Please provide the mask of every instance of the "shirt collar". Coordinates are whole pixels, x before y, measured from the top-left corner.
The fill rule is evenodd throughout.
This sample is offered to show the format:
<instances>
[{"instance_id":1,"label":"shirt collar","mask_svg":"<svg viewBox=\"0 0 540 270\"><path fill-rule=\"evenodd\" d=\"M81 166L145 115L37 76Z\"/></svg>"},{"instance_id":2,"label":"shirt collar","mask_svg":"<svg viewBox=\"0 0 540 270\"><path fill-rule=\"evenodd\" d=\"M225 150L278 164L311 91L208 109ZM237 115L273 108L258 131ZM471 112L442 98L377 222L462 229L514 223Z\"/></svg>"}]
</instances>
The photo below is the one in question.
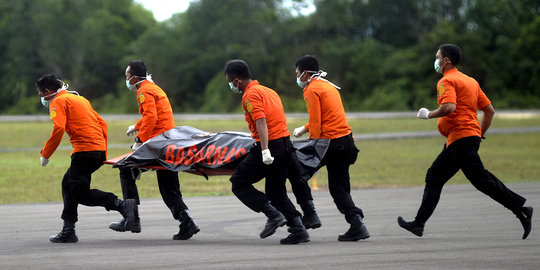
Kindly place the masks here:
<instances>
[{"instance_id":1,"label":"shirt collar","mask_svg":"<svg viewBox=\"0 0 540 270\"><path fill-rule=\"evenodd\" d=\"M143 80L145 81L141 82L140 86L141 85L140 89L143 85L145 85L151 83L149 80Z\"/></svg>"},{"instance_id":2,"label":"shirt collar","mask_svg":"<svg viewBox=\"0 0 540 270\"><path fill-rule=\"evenodd\" d=\"M458 71L457 67L454 67L454 68L447 70L444 72L443 76L445 76L455 72L459 72Z\"/></svg>"},{"instance_id":3,"label":"shirt collar","mask_svg":"<svg viewBox=\"0 0 540 270\"><path fill-rule=\"evenodd\" d=\"M137 94L139 94L139 93L144 86L146 86L146 85L151 83L150 81L146 80L145 80L141 82L140 85L140 86L137 90Z\"/></svg>"},{"instance_id":4,"label":"shirt collar","mask_svg":"<svg viewBox=\"0 0 540 270\"><path fill-rule=\"evenodd\" d=\"M245 87L244 94L250 90L250 88L255 87L253 86L259 85L259 82L257 80L253 80Z\"/></svg>"}]
</instances>

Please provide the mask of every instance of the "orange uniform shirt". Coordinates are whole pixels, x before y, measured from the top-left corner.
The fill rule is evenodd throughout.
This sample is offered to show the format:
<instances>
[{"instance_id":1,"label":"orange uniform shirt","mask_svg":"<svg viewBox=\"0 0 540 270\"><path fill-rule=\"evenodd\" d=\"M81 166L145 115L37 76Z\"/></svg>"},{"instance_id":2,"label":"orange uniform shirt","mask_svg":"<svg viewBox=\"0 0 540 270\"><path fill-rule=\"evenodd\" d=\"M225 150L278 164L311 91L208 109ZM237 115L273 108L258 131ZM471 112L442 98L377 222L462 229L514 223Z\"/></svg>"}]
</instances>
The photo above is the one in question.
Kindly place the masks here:
<instances>
[{"instance_id":1,"label":"orange uniform shirt","mask_svg":"<svg viewBox=\"0 0 540 270\"><path fill-rule=\"evenodd\" d=\"M242 98L242 105L245 115L245 119L248 124L252 136L256 141L260 141L259 134L258 134L255 121L262 118L266 118L268 130L268 137L269 141L290 136L290 134L287 128L286 118L281 100L278 94L273 90L267 87L260 85L257 80L253 80L247 85Z\"/></svg>"},{"instance_id":2,"label":"orange uniform shirt","mask_svg":"<svg viewBox=\"0 0 540 270\"><path fill-rule=\"evenodd\" d=\"M139 107L139 112L143 117L136 123L135 128L138 132L138 137L144 142L156 136L175 127L173 112L168 98L165 92L158 86L152 82L146 80L142 82L140 87L137 92L137 99Z\"/></svg>"},{"instance_id":3,"label":"orange uniform shirt","mask_svg":"<svg viewBox=\"0 0 540 270\"><path fill-rule=\"evenodd\" d=\"M441 134L447 138L447 147L455 141L461 138L473 136L481 136L481 128L477 116L477 111L491 104L491 103L480 87L477 81L454 68L446 71L437 84L438 96L438 104L441 105L445 103L452 103L456 104L456 108L454 112L438 119L438 129Z\"/></svg>"},{"instance_id":4,"label":"orange uniform shirt","mask_svg":"<svg viewBox=\"0 0 540 270\"><path fill-rule=\"evenodd\" d=\"M311 139L333 139L345 136L351 133L351 128L348 124L345 112L339 91L333 86L325 80L314 78L304 90L304 99L309 117L309 122L304 127L309 133Z\"/></svg>"},{"instance_id":5,"label":"orange uniform shirt","mask_svg":"<svg viewBox=\"0 0 540 270\"><path fill-rule=\"evenodd\" d=\"M41 155L45 158L49 159L60 143L65 131L69 136L73 149L72 153L90 151L106 151L108 137L107 124L93 108L88 100L84 97L69 93L65 90L61 90L57 95L49 104L49 109L50 117L54 124L52 133L41 151Z\"/></svg>"}]
</instances>

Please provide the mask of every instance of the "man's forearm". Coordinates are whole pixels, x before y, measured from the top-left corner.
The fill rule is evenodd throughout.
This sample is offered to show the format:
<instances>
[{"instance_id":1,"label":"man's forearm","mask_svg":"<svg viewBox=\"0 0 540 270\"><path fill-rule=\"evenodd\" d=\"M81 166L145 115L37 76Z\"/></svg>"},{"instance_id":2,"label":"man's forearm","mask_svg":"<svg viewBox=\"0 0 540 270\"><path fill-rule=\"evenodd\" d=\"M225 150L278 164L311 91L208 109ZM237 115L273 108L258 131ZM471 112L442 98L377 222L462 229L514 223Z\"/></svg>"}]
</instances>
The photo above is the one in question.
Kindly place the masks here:
<instances>
[{"instance_id":1,"label":"man's forearm","mask_svg":"<svg viewBox=\"0 0 540 270\"><path fill-rule=\"evenodd\" d=\"M258 132L262 150L267 149L268 149L268 129L265 117L260 119L256 120L256 126L257 132Z\"/></svg>"},{"instance_id":2,"label":"man's forearm","mask_svg":"<svg viewBox=\"0 0 540 270\"><path fill-rule=\"evenodd\" d=\"M433 111L429 112L428 117L431 118L436 118L443 117L455 111L456 107L456 104L452 103L446 103L439 106L439 108Z\"/></svg>"},{"instance_id":3,"label":"man's forearm","mask_svg":"<svg viewBox=\"0 0 540 270\"><path fill-rule=\"evenodd\" d=\"M490 126L495 113L494 109L493 109L492 105L489 105L482 109L482 110L484 113L483 120L482 118L481 125L481 133L482 137L483 137L485 133L486 133Z\"/></svg>"}]
</instances>

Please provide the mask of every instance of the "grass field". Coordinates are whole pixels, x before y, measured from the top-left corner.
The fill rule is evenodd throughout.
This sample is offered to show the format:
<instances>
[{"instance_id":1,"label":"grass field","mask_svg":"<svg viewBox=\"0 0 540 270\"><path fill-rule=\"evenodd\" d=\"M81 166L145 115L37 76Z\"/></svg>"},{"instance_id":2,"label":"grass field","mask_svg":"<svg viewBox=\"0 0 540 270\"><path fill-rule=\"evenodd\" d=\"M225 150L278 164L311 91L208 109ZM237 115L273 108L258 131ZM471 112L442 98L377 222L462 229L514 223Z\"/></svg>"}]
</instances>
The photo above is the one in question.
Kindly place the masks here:
<instances>
[{"instance_id":1,"label":"grass field","mask_svg":"<svg viewBox=\"0 0 540 270\"><path fill-rule=\"evenodd\" d=\"M71 150L57 150L51 158L49 165L44 168L39 165L39 150L49 136L52 129L51 122L26 122L22 123L0 122L0 173L0 204L39 202L56 202L61 201L60 181L69 165ZM358 141L357 145L360 151L356 164L350 168L352 188L369 188L415 186L422 185L427 168L442 149L444 142L444 137L371 141ZM488 131L487 139L483 141L480 154L486 167L506 183L535 181L540 182L540 134L534 133L498 135L490 135ZM413 131L429 131L436 130L436 120L400 119L354 119L349 121L355 134L366 133L379 133ZM180 172L180 182L184 196L231 194L228 176L211 177L209 182L202 177ZM125 130L132 121L109 121L109 144L113 146L109 151L109 158L128 152L132 139L125 136ZM182 121L175 124L192 126L206 131L217 132L227 130L248 131L244 121L228 120L207 120L203 121ZM118 175L118 170L106 165L93 174L92 187L115 193L121 194ZM154 172L146 172L138 183L141 197L159 198L159 193ZM495 118L491 128L540 126L540 117L517 119ZM322 168L315 177L319 190L327 190L326 168ZM304 123L307 119L291 119L288 123L290 131ZM467 183L466 179L460 171L449 183ZM61 145L70 146L67 134ZM263 187L259 182L258 187Z\"/></svg>"}]
</instances>

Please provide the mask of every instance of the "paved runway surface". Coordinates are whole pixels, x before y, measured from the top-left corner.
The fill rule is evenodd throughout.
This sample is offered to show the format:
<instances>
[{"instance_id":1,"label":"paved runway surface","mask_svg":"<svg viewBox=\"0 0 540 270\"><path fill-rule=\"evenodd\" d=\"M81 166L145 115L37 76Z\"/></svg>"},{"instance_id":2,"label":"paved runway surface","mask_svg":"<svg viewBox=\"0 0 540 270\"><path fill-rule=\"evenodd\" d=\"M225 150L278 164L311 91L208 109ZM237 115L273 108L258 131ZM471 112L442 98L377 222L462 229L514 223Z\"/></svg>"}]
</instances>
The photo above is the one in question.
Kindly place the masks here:
<instances>
[{"instance_id":1,"label":"paved runway surface","mask_svg":"<svg viewBox=\"0 0 540 270\"><path fill-rule=\"evenodd\" d=\"M285 246L279 244L279 239L287 235L285 226L268 238L260 239L258 235L266 220L263 214L253 212L232 196L186 198L186 202L202 230L188 241L177 241L170 239L179 228L161 199L145 199L140 207L143 231L139 234L113 232L107 228L109 223L121 219L117 212L107 212L102 208L79 207L79 221L76 228L79 242L75 244L52 244L47 237L60 231L62 223L59 217L62 207L60 203L40 204L0 205L0 269L540 269L540 183L522 183L507 185L512 189L528 199L526 205L534 206L533 229L528 239L521 240L522 226L512 213L479 192L470 185L446 186L435 214L428 223L423 237L419 238L397 226L396 217L402 214L407 220L414 217L422 195L422 188L392 189L370 189L353 191L354 200L366 215L365 221L371 234L369 239L357 242L337 242L337 235L349 228L342 215L338 213L327 191L314 191L315 203L323 224L320 229L310 230L311 242L299 245Z\"/></svg>"}]
</instances>

